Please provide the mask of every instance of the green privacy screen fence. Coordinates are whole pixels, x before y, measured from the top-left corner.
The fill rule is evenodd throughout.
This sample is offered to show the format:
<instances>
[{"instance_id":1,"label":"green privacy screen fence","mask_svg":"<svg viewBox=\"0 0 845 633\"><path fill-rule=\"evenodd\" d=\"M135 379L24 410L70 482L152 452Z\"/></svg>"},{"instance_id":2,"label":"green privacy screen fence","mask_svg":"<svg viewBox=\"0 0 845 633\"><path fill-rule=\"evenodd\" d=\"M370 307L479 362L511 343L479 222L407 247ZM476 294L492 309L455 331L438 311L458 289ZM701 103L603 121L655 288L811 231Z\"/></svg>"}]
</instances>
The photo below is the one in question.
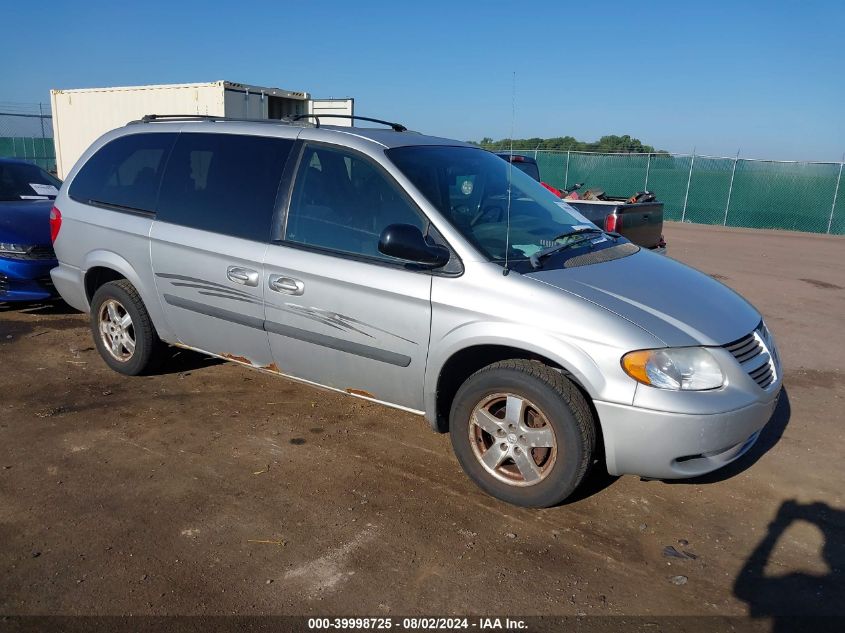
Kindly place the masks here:
<instances>
[{"instance_id":1,"label":"green privacy screen fence","mask_svg":"<svg viewBox=\"0 0 845 633\"><path fill-rule=\"evenodd\" d=\"M665 219L670 220L743 227L785 229L820 233L845 234L845 183L841 186L843 163L786 162L671 154L602 154L582 152L513 150L517 153L536 157L542 180L558 188L584 181L584 187L601 189L611 196L629 196L639 191L652 190L665 205Z\"/></svg>"},{"instance_id":2,"label":"green privacy screen fence","mask_svg":"<svg viewBox=\"0 0 845 633\"><path fill-rule=\"evenodd\" d=\"M0 137L0 157L11 157L24 159L37 164L47 171L55 171L56 165L54 143L52 138L26 137Z\"/></svg>"},{"instance_id":3,"label":"green privacy screen fence","mask_svg":"<svg viewBox=\"0 0 845 633\"><path fill-rule=\"evenodd\" d=\"M8 157L24 159L37 164L48 171L55 171L56 165L52 121L49 104L0 102L0 157Z\"/></svg>"}]
</instances>

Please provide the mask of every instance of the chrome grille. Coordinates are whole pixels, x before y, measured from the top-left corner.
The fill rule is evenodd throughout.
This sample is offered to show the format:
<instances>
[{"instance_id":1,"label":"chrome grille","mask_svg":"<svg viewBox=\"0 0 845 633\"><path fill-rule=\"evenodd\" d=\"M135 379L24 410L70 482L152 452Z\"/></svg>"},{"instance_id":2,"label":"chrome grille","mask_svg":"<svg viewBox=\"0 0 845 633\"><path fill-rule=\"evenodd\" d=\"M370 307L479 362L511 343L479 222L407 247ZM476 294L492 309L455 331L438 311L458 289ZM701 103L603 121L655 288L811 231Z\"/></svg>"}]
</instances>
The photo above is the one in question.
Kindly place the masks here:
<instances>
[{"instance_id":1,"label":"chrome grille","mask_svg":"<svg viewBox=\"0 0 845 633\"><path fill-rule=\"evenodd\" d=\"M755 335L755 332L752 333L736 342L725 346L728 351L742 364L756 357L764 351L762 346Z\"/></svg>"},{"instance_id":2,"label":"chrome grille","mask_svg":"<svg viewBox=\"0 0 845 633\"><path fill-rule=\"evenodd\" d=\"M0 274L0 296L4 295L8 290L9 286L8 279L4 274Z\"/></svg>"},{"instance_id":3,"label":"chrome grille","mask_svg":"<svg viewBox=\"0 0 845 633\"><path fill-rule=\"evenodd\" d=\"M748 374L761 388L766 389L777 380L779 369L779 362L773 340L764 323L761 322L753 332L738 340L723 347L733 355Z\"/></svg>"}]
</instances>

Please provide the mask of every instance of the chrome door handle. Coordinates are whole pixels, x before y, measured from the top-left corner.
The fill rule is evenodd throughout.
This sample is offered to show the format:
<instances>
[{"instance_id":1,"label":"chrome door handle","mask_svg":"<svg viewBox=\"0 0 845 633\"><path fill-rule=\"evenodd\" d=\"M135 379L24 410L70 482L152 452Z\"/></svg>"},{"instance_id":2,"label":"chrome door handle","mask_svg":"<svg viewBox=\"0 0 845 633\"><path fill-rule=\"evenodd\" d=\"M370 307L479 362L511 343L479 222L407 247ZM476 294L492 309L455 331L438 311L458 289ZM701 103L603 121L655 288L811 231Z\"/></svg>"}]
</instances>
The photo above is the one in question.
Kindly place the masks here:
<instances>
[{"instance_id":1,"label":"chrome door handle","mask_svg":"<svg viewBox=\"0 0 845 633\"><path fill-rule=\"evenodd\" d=\"M268 282L269 288L274 291L280 293L299 296L303 294L305 289L304 282L296 279L280 275L271 275Z\"/></svg>"},{"instance_id":2,"label":"chrome door handle","mask_svg":"<svg viewBox=\"0 0 845 633\"><path fill-rule=\"evenodd\" d=\"M257 286L259 282L259 273L254 270L246 268L234 266L229 266L227 269L227 277L230 281L247 286Z\"/></svg>"}]
</instances>

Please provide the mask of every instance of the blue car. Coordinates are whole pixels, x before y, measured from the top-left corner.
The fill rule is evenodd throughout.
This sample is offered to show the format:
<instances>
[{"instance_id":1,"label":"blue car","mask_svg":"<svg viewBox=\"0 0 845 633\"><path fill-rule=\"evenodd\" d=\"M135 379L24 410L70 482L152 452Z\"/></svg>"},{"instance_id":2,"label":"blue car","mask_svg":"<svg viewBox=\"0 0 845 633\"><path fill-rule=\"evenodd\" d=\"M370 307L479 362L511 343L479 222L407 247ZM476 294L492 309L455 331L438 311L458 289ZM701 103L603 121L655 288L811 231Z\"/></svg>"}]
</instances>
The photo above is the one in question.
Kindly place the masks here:
<instances>
[{"instance_id":1,"label":"blue car","mask_svg":"<svg viewBox=\"0 0 845 633\"><path fill-rule=\"evenodd\" d=\"M45 300L57 296L50 277L50 270L57 265L52 245L50 217L53 203L62 182L34 164L14 159L0 158L0 302Z\"/></svg>"}]
</instances>

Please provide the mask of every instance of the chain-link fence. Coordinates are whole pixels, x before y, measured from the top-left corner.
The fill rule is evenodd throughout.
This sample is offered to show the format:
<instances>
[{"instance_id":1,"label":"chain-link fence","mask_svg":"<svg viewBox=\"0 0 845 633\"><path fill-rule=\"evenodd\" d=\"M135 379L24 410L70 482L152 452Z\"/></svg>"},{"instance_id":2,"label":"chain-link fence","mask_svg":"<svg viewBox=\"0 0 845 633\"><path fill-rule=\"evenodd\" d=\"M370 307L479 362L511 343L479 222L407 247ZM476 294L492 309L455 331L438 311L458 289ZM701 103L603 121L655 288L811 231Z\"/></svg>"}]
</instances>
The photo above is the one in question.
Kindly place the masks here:
<instances>
[{"instance_id":1,"label":"chain-link fence","mask_svg":"<svg viewBox=\"0 0 845 633\"><path fill-rule=\"evenodd\" d=\"M0 157L13 157L25 159L35 163L48 171L56 172L56 165L52 120L49 104L28 104L0 102Z\"/></svg>"},{"instance_id":2,"label":"chain-link fence","mask_svg":"<svg viewBox=\"0 0 845 633\"><path fill-rule=\"evenodd\" d=\"M664 204L665 219L670 220L743 227L786 229L820 233L845 234L845 184L841 187L843 163L788 162L660 153L592 153L588 152L514 149L514 153L536 157L542 180L560 189L583 181L585 189L600 189L612 196L629 196L639 191L652 190Z\"/></svg>"},{"instance_id":3,"label":"chain-link fence","mask_svg":"<svg viewBox=\"0 0 845 633\"><path fill-rule=\"evenodd\" d=\"M596 153L576 151L514 149L518 153L535 157L543 180L560 189L581 181L585 188L601 189L611 196L629 196L638 191L652 190L664 204L665 219L671 220L756 228L772 228L845 235L845 186L840 188L844 163L788 162L662 153ZM24 158L54 173L56 168L52 121L49 105L0 102L0 156Z\"/></svg>"}]
</instances>

